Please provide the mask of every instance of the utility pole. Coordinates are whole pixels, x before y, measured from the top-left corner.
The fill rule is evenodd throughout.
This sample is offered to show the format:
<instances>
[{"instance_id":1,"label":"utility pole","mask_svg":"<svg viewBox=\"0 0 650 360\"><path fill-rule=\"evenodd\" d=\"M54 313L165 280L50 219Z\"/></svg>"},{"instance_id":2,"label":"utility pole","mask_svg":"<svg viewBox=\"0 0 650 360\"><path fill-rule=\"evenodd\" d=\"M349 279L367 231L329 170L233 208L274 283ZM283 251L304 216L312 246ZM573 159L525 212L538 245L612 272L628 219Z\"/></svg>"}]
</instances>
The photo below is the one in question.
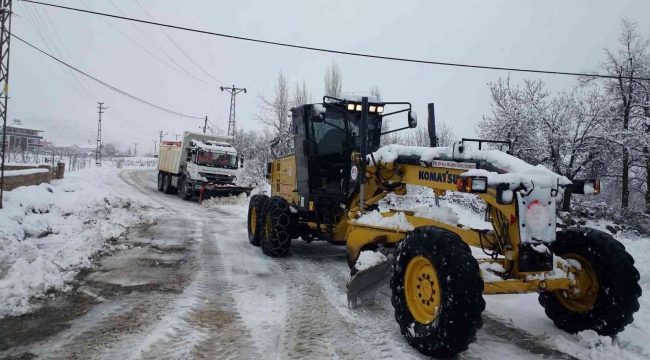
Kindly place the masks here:
<instances>
[{"instance_id":1,"label":"utility pole","mask_svg":"<svg viewBox=\"0 0 650 360\"><path fill-rule=\"evenodd\" d=\"M159 144L162 144L162 140L164 136L168 135L168 133L163 134L163 133L162 129L160 132L159 130L159 137L160 139Z\"/></svg>"},{"instance_id":2,"label":"utility pole","mask_svg":"<svg viewBox=\"0 0 650 360\"><path fill-rule=\"evenodd\" d=\"M208 119L207 115L204 122L203 133L206 133L206 131Z\"/></svg>"},{"instance_id":3,"label":"utility pole","mask_svg":"<svg viewBox=\"0 0 650 360\"><path fill-rule=\"evenodd\" d=\"M154 144L154 146L152 156L155 155L156 151L156 140L152 140Z\"/></svg>"},{"instance_id":4,"label":"utility pole","mask_svg":"<svg viewBox=\"0 0 650 360\"><path fill-rule=\"evenodd\" d=\"M176 141L180 135L181 134L173 134L173 135L175 138Z\"/></svg>"},{"instance_id":5,"label":"utility pole","mask_svg":"<svg viewBox=\"0 0 650 360\"><path fill-rule=\"evenodd\" d=\"M96 154L96 166L100 166L101 168L101 162L102 158L101 149L102 146L101 141L101 116L104 110L108 109L104 107L103 106L103 102L98 102L99 106L98 107L98 113L99 117L98 124L97 143Z\"/></svg>"},{"instance_id":6,"label":"utility pole","mask_svg":"<svg viewBox=\"0 0 650 360\"><path fill-rule=\"evenodd\" d=\"M7 121L8 93L9 71L10 49L11 20L12 10L12 0L0 0L1 7L0 8L0 84L2 87L2 95L0 98L0 114L3 124L3 133L1 151L2 163L0 173L0 209L3 209L3 195L4 183L5 161L5 156L7 145Z\"/></svg>"},{"instance_id":7,"label":"utility pole","mask_svg":"<svg viewBox=\"0 0 650 360\"><path fill-rule=\"evenodd\" d=\"M134 157L138 156L137 155L137 147L138 143L134 143Z\"/></svg>"},{"instance_id":8,"label":"utility pole","mask_svg":"<svg viewBox=\"0 0 650 360\"><path fill-rule=\"evenodd\" d=\"M236 95L242 91L246 94L246 88L236 88L233 84L232 88L228 88L220 87L221 91L228 91L231 95L230 112L228 126L228 131L227 136L235 136L236 129L235 126L235 113ZM207 123L207 116L206 121Z\"/></svg>"}]
</instances>

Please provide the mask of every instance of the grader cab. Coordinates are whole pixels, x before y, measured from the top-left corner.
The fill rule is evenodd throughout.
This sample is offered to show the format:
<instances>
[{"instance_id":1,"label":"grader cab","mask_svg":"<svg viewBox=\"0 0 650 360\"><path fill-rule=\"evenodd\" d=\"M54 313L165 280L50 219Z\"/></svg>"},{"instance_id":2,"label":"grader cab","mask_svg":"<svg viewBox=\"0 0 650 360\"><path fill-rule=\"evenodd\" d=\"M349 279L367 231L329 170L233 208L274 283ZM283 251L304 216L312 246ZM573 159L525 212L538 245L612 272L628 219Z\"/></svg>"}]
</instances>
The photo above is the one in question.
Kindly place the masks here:
<instances>
[{"instance_id":1,"label":"grader cab","mask_svg":"<svg viewBox=\"0 0 650 360\"><path fill-rule=\"evenodd\" d=\"M295 154L278 158L268 165L268 178L272 187L272 196L256 195L250 199L248 222L249 241L271 257L288 255L292 239L321 240L346 246L351 275L348 285L349 307L356 307L389 281L396 319L406 340L423 354L439 357L451 356L467 349L483 324L481 314L485 308L484 294L505 294L537 292L548 317L560 328L571 333L591 329L602 335L615 335L633 321L632 315L639 309L639 274L623 245L606 233L586 228L571 228L558 231L556 227L556 204L567 189L576 194L598 194L601 186L597 180L571 181L540 166L533 166L500 150L482 149L483 144L495 141L465 139L451 147L436 147L433 106L428 107L431 147L379 146L383 117L407 112L407 127L393 131L416 127L417 121L409 103L376 102L371 97L338 99L325 97L322 104L305 105L292 109ZM379 202L389 194L405 195L409 184L430 188L438 198L448 191L474 194L484 200L491 229L475 229L461 223L438 204L406 211L379 209ZM469 247L481 248L488 258L476 260ZM478 149L470 149L471 142L478 142ZM508 149L512 144L496 141Z\"/></svg>"}]
</instances>

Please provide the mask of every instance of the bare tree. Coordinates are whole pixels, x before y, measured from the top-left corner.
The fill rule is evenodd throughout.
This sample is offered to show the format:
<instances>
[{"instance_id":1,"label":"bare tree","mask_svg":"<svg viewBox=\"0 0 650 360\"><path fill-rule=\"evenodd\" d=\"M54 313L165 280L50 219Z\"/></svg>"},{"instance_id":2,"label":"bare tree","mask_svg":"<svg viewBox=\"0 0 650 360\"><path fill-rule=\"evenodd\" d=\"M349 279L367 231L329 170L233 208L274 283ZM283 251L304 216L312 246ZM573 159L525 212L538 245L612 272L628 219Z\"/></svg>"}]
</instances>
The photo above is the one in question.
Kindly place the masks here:
<instances>
[{"instance_id":1,"label":"bare tree","mask_svg":"<svg viewBox=\"0 0 650 360\"><path fill-rule=\"evenodd\" d=\"M117 150L114 144L110 143L106 143L102 145L102 146L107 156L111 157L116 155L117 154Z\"/></svg>"},{"instance_id":2,"label":"bare tree","mask_svg":"<svg viewBox=\"0 0 650 360\"><path fill-rule=\"evenodd\" d=\"M280 70L277 82L275 86L273 99L269 99L260 94L258 96L260 113L255 115L257 120L270 127L277 142L275 147L277 155L282 156L293 152L293 135L291 129L291 125L289 117L291 104L290 91L286 79Z\"/></svg>"},{"instance_id":3,"label":"bare tree","mask_svg":"<svg viewBox=\"0 0 650 360\"><path fill-rule=\"evenodd\" d=\"M292 102L292 106L295 107L300 106L306 104L310 102L310 98L306 83L304 79L303 80L302 87L297 81L296 83L296 87L294 88L294 92Z\"/></svg>"},{"instance_id":4,"label":"bare tree","mask_svg":"<svg viewBox=\"0 0 650 360\"><path fill-rule=\"evenodd\" d=\"M336 98L340 98L342 91L342 75L339 67L336 61L334 59L326 70L325 77L325 95L330 96Z\"/></svg>"}]
</instances>

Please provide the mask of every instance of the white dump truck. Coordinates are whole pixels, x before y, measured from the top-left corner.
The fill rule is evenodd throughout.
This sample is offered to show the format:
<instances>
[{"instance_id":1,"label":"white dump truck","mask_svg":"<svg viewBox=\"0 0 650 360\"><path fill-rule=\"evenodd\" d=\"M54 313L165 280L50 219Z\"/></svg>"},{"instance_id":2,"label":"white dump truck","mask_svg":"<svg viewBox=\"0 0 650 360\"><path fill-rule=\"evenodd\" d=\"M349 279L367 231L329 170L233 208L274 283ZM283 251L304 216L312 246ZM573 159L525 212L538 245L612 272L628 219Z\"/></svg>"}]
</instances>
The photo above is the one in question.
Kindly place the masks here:
<instances>
[{"instance_id":1,"label":"white dump truck","mask_svg":"<svg viewBox=\"0 0 650 360\"><path fill-rule=\"evenodd\" d=\"M195 196L199 196L199 202L208 197L223 195L235 195L243 193L251 194L252 187L236 185L237 177L240 169L243 165L243 157L239 155L233 145L233 138L229 136L212 135L185 131L181 142L163 142L159 149L158 174L158 190L169 194L178 193L181 198L188 200Z\"/></svg>"}]
</instances>

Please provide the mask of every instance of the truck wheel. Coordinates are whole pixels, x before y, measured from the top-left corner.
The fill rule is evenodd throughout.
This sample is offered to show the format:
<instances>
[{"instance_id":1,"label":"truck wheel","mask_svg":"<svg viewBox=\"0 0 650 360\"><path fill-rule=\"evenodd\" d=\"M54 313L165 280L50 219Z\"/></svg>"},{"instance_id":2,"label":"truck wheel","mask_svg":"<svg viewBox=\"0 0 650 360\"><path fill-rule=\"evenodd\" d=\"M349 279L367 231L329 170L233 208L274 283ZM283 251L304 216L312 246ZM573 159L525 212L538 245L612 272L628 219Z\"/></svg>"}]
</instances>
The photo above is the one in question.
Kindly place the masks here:
<instances>
[{"instance_id":1,"label":"truck wheel","mask_svg":"<svg viewBox=\"0 0 650 360\"><path fill-rule=\"evenodd\" d=\"M401 332L409 344L425 355L444 358L453 356L467 349L470 343L475 342L477 330L483 326L481 315L485 308L485 302L482 296L484 284L479 272L479 267L469 248L458 235L450 231L430 226L426 226L410 231L397 248L391 283L392 293L392 303L395 310L395 317L400 327Z\"/></svg>"},{"instance_id":2,"label":"truck wheel","mask_svg":"<svg viewBox=\"0 0 650 360\"><path fill-rule=\"evenodd\" d=\"M268 199L268 196L261 194L257 194L252 196L249 202L248 219L248 237L250 244L256 246L260 246L260 240L262 236L264 230L263 229L264 224L262 215L265 203Z\"/></svg>"},{"instance_id":3,"label":"truck wheel","mask_svg":"<svg viewBox=\"0 0 650 360\"><path fill-rule=\"evenodd\" d=\"M165 174L164 176L163 183L163 192L166 194L170 194L171 192L171 178L169 174Z\"/></svg>"},{"instance_id":4,"label":"truck wheel","mask_svg":"<svg viewBox=\"0 0 650 360\"><path fill-rule=\"evenodd\" d=\"M158 175L157 184L158 191L162 192L163 191L163 187L164 175L163 173L159 173Z\"/></svg>"},{"instance_id":5,"label":"truck wheel","mask_svg":"<svg viewBox=\"0 0 650 360\"><path fill-rule=\"evenodd\" d=\"M612 336L622 331L629 324L633 322L633 314L639 310L638 299L641 295L642 291L638 283L640 276L634 265L634 260L622 244L608 234L594 229L572 228L557 233L556 240L549 246L555 255L578 261L585 271L583 276L577 278L579 284L586 284L578 294L570 294L563 290L551 292L542 292L539 296L539 302L545 309L546 315L554 322L557 327L571 333L575 333L586 330L593 330L603 336Z\"/></svg>"},{"instance_id":6,"label":"truck wheel","mask_svg":"<svg viewBox=\"0 0 650 360\"><path fill-rule=\"evenodd\" d=\"M278 196L274 196L265 202L263 219L264 223L264 233L260 240L261 247L265 255L273 257L281 257L286 256L290 248L291 242L291 214L289 204L284 198Z\"/></svg>"},{"instance_id":7,"label":"truck wheel","mask_svg":"<svg viewBox=\"0 0 650 360\"><path fill-rule=\"evenodd\" d=\"M183 177L180 185L179 192L179 196L184 200L190 200L192 196L192 190L188 188L188 183L187 179L184 175Z\"/></svg>"}]
</instances>

